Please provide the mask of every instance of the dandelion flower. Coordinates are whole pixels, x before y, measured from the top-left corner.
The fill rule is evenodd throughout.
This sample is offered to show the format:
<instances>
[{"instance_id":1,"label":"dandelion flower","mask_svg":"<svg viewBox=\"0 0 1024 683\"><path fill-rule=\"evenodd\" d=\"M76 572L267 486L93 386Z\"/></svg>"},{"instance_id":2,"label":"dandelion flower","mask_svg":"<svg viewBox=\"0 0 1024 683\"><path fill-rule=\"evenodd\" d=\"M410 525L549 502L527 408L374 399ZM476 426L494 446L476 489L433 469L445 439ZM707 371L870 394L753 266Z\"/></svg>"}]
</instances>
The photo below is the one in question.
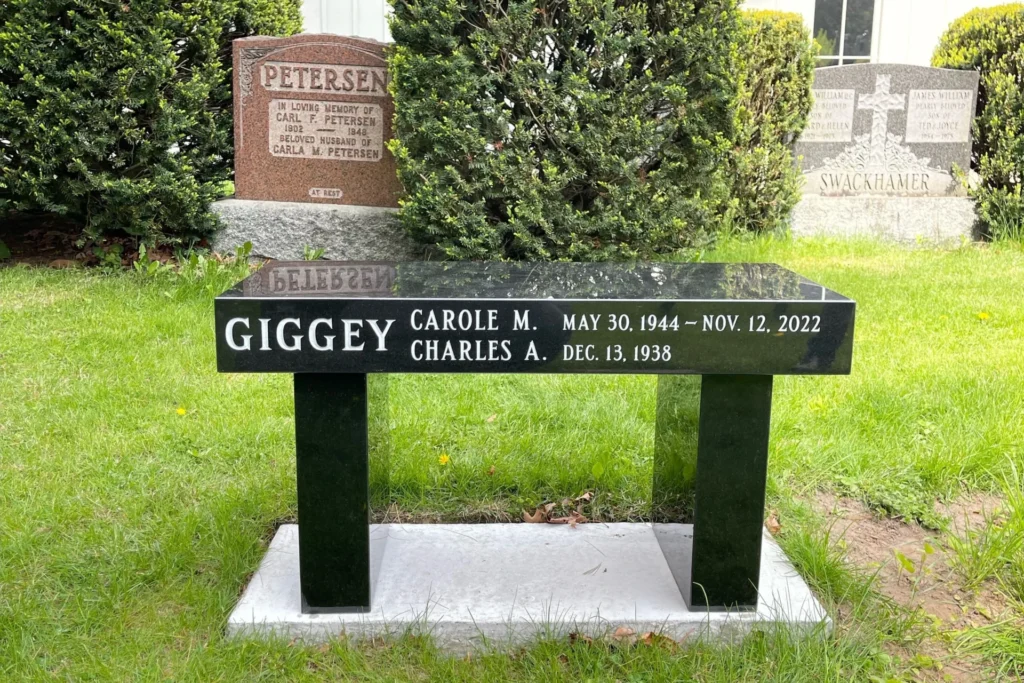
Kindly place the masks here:
<instances>
[{"instance_id":1,"label":"dandelion flower","mask_svg":"<svg viewBox=\"0 0 1024 683\"><path fill-rule=\"evenodd\" d=\"M176 411L176 413L180 416L185 416L187 412L185 408L183 407L178 407Z\"/></svg>"},{"instance_id":2,"label":"dandelion flower","mask_svg":"<svg viewBox=\"0 0 1024 683\"><path fill-rule=\"evenodd\" d=\"M448 465L451 459L447 453L442 453L438 459L438 463L443 466Z\"/></svg>"},{"instance_id":3,"label":"dandelion flower","mask_svg":"<svg viewBox=\"0 0 1024 683\"><path fill-rule=\"evenodd\" d=\"M989 312L983 311L977 314L978 319L983 321L987 320L991 318L991 314Z\"/></svg>"}]
</instances>

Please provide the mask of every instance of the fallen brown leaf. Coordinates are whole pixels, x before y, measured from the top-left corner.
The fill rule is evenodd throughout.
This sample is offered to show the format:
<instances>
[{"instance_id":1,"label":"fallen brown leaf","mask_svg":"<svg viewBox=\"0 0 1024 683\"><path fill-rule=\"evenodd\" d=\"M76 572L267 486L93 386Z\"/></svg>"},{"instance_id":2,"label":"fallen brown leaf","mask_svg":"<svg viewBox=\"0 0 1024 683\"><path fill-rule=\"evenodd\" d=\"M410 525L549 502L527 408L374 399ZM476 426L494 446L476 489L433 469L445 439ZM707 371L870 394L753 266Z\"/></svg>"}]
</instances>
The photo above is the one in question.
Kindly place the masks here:
<instances>
[{"instance_id":1,"label":"fallen brown leaf","mask_svg":"<svg viewBox=\"0 0 1024 683\"><path fill-rule=\"evenodd\" d=\"M589 502L593 499L594 495L592 492L588 491L573 500L578 503L585 502Z\"/></svg>"},{"instance_id":2,"label":"fallen brown leaf","mask_svg":"<svg viewBox=\"0 0 1024 683\"><path fill-rule=\"evenodd\" d=\"M534 514L529 514L525 509L523 512L523 521L527 523L544 523L548 521L550 512L554 507L554 503L548 503L537 508Z\"/></svg>"},{"instance_id":3,"label":"fallen brown leaf","mask_svg":"<svg viewBox=\"0 0 1024 683\"><path fill-rule=\"evenodd\" d=\"M648 646L660 646L669 649L675 649L678 645L678 643L672 639L662 634L649 631L643 634L640 638L641 642Z\"/></svg>"},{"instance_id":4,"label":"fallen brown leaf","mask_svg":"<svg viewBox=\"0 0 1024 683\"><path fill-rule=\"evenodd\" d=\"M585 516L574 510L567 516L551 518L546 521L551 524L568 524L571 528L575 528L578 523L585 523L589 521Z\"/></svg>"},{"instance_id":5,"label":"fallen brown leaf","mask_svg":"<svg viewBox=\"0 0 1024 683\"><path fill-rule=\"evenodd\" d=\"M563 664L568 664L569 660L567 656L564 653L559 655L558 660Z\"/></svg>"},{"instance_id":6,"label":"fallen brown leaf","mask_svg":"<svg viewBox=\"0 0 1024 683\"><path fill-rule=\"evenodd\" d=\"M525 523L544 523L547 521L547 517L542 508L538 508L536 512L532 515L523 509L522 518Z\"/></svg>"},{"instance_id":7,"label":"fallen brown leaf","mask_svg":"<svg viewBox=\"0 0 1024 683\"><path fill-rule=\"evenodd\" d=\"M497 414L491 414L486 420L487 421L485 422L492 423L496 420L497 416Z\"/></svg>"},{"instance_id":8,"label":"fallen brown leaf","mask_svg":"<svg viewBox=\"0 0 1024 683\"><path fill-rule=\"evenodd\" d=\"M776 514L773 511L769 516L765 523L766 528L772 536L776 536L781 530L781 524Z\"/></svg>"},{"instance_id":9,"label":"fallen brown leaf","mask_svg":"<svg viewBox=\"0 0 1024 683\"><path fill-rule=\"evenodd\" d=\"M495 466L491 465L487 472L488 476L493 476L495 472Z\"/></svg>"},{"instance_id":10,"label":"fallen brown leaf","mask_svg":"<svg viewBox=\"0 0 1024 683\"><path fill-rule=\"evenodd\" d=\"M629 627L619 626L613 633L611 637L614 642L621 643L631 643L635 641L635 631Z\"/></svg>"}]
</instances>

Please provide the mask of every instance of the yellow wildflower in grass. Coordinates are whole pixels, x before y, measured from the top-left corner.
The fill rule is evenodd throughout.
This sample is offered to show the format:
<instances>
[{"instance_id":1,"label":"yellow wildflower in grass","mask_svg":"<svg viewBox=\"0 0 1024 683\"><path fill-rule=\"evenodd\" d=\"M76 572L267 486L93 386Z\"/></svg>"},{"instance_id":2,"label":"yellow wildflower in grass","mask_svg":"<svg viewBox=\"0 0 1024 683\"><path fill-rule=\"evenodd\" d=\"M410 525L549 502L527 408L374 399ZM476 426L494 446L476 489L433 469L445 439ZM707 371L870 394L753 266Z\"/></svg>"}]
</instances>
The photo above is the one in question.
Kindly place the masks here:
<instances>
[{"instance_id":1,"label":"yellow wildflower in grass","mask_svg":"<svg viewBox=\"0 0 1024 683\"><path fill-rule=\"evenodd\" d=\"M989 312L983 311L977 314L978 319L982 321L985 321L991 318L991 314Z\"/></svg>"},{"instance_id":2,"label":"yellow wildflower in grass","mask_svg":"<svg viewBox=\"0 0 1024 683\"><path fill-rule=\"evenodd\" d=\"M176 411L176 413L180 416L185 416L187 412L185 408L179 406Z\"/></svg>"},{"instance_id":3,"label":"yellow wildflower in grass","mask_svg":"<svg viewBox=\"0 0 1024 683\"><path fill-rule=\"evenodd\" d=\"M438 459L438 463L443 466L449 465L451 459L448 454L442 453Z\"/></svg>"}]
</instances>

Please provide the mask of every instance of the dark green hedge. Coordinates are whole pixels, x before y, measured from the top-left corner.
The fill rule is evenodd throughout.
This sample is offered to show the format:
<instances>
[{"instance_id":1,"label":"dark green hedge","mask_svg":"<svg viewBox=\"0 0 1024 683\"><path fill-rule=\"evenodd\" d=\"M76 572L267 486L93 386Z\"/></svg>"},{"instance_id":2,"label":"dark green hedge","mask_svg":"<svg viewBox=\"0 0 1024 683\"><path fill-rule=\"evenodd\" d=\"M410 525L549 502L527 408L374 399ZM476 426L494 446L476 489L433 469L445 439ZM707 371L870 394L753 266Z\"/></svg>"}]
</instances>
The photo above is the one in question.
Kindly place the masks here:
<instances>
[{"instance_id":1,"label":"dark green hedge","mask_svg":"<svg viewBox=\"0 0 1024 683\"><path fill-rule=\"evenodd\" d=\"M793 162L790 146L803 130L812 104L811 90L815 63L815 50L801 16L797 14L767 11L743 12L735 148L728 162L734 201L731 213L733 225L738 229L758 232L782 229L787 225L790 213L801 195L801 176Z\"/></svg>"},{"instance_id":2,"label":"dark green hedge","mask_svg":"<svg viewBox=\"0 0 1024 683\"><path fill-rule=\"evenodd\" d=\"M396 139L392 145L407 194L400 213L408 233L456 258L564 259L583 260L642 257L686 247L719 224L728 204L729 184L724 171L733 140L737 22L736 0L561 1L549 0L395 0L391 30L396 42L390 61L396 106Z\"/></svg>"},{"instance_id":3,"label":"dark green hedge","mask_svg":"<svg viewBox=\"0 0 1024 683\"><path fill-rule=\"evenodd\" d=\"M182 240L206 234L216 223L206 207L229 177L232 165L231 73L230 48L232 39L257 33L288 34L301 29L298 0L0 0L0 209L51 211L82 219L92 233L120 228L133 234Z\"/></svg>"},{"instance_id":4,"label":"dark green hedge","mask_svg":"<svg viewBox=\"0 0 1024 683\"><path fill-rule=\"evenodd\" d=\"M978 213L982 229L991 237L1024 240L1024 199L1021 187L1024 180L1024 4L1017 3L972 11L952 24L943 37L933 59L933 66L957 69L977 69L981 74L978 110L974 128L975 137L973 166L981 178L980 186L971 191L978 203Z\"/></svg>"}]
</instances>

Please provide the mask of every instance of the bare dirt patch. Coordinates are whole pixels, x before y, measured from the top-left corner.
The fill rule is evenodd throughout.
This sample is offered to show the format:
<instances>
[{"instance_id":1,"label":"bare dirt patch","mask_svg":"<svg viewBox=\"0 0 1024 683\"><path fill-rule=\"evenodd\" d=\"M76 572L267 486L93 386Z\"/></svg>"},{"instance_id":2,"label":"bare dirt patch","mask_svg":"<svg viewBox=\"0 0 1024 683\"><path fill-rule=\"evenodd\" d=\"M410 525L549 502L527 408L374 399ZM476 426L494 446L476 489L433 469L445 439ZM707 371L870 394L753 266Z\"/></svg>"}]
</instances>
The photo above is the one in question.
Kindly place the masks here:
<instances>
[{"instance_id":1,"label":"bare dirt patch","mask_svg":"<svg viewBox=\"0 0 1024 683\"><path fill-rule=\"evenodd\" d=\"M1000 496L988 493L977 493L950 503L935 503L935 510L937 514L950 520L950 531L962 535L967 531L975 531L984 528L988 519L999 520L1003 514L1004 502Z\"/></svg>"},{"instance_id":2,"label":"bare dirt patch","mask_svg":"<svg viewBox=\"0 0 1024 683\"><path fill-rule=\"evenodd\" d=\"M874 589L904 608L920 611L935 628L936 637L925 638L914 650L899 653L904 657L923 654L942 664L940 668L923 671L924 680L987 681L989 676L980 662L952 655L942 633L989 625L1010 614L1009 603L990 581L974 592L964 590L949 562L948 550L943 543L941 532L925 529L919 525L880 516L859 501L819 492L814 505L830 521L832 541L844 548L849 563L875 576ZM998 498L991 496L977 496L937 508L937 512L951 519L950 532L964 533L966 529L983 527L986 514L991 517L998 508Z\"/></svg>"}]
</instances>

